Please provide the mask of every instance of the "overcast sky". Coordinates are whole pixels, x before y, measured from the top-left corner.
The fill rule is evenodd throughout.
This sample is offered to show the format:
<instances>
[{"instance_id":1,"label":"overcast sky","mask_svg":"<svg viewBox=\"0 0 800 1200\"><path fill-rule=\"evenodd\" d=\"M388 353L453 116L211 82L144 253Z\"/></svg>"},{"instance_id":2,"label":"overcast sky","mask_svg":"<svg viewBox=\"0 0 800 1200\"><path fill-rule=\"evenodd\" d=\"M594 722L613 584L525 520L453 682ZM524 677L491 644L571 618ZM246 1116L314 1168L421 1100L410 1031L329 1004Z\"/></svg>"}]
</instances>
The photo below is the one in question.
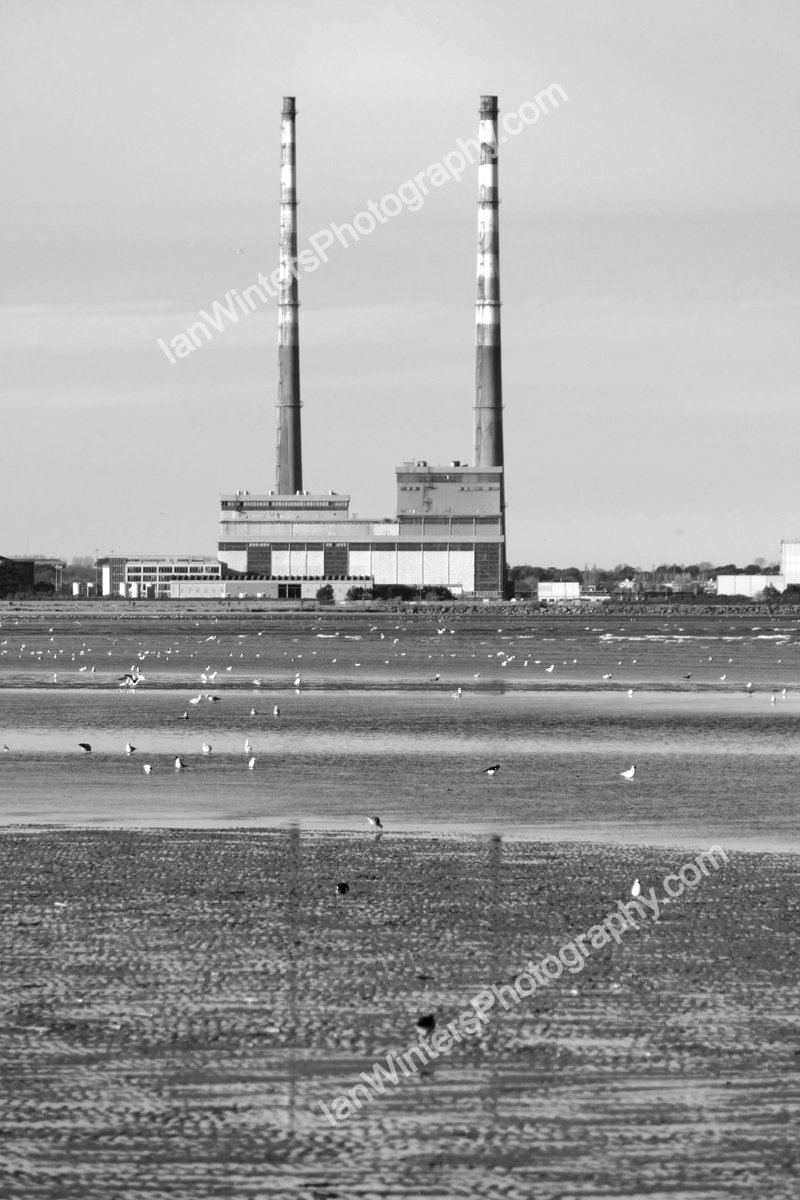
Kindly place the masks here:
<instances>
[{"instance_id":1,"label":"overcast sky","mask_svg":"<svg viewBox=\"0 0 800 1200\"><path fill-rule=\"evenodd\" d=\"M800 538L798 271L800 8L794 0L491 0L236 0L6 0L0 9L4 185L0 324L4 352L0 409L0 554L216 553L219 492L268 490L274 485L277 312L273 300L174 365L160 349L234 288L240 291L277 266L281 99L296 95L300 243L376 203L476 134L480 94L496 94L506 115L557 83L567 99L502 144L500 234L509 562L566 565L777 559L781 538ZM304 487L348 493L360 517L390 517L395 511L394 466L408 459L470 460L472 452L477 170L469 166L460 182L452 179L347 249L336 243L319 269L300 276Z\"/></svg>"}]
</instances>

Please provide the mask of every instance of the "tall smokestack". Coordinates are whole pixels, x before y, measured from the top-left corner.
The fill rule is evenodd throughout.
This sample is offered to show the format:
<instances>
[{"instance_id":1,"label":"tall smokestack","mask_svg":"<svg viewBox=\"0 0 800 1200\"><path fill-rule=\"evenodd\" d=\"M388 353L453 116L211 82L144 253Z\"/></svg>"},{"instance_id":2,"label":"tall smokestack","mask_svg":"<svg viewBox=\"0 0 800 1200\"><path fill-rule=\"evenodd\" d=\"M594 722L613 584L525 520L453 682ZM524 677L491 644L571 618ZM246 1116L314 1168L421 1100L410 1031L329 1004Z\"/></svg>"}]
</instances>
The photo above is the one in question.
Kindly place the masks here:
<instances>
[{"instance_id":1,"label":"tall smokestack","mask_svg":"<svg viewBox=\"0 0 800 1200\"><path fill-rule=\"evenodd\" d=\"M480 154L479 165L479 211L478 234L476 335L476 386L474 440L474 466L503 466L502 398L500 312L498 193L498 105L496 96L481 96L479 131Z\"/></svg>"},{"instance_id":2,"label":"tall smokestack","mask_svg":"<svg viewBox=\"0 0 800 1200\"><path fill-rule=\"evenodd\" d=\"M302 458L301 451L298 296L297 267L297 231L295 97L283 97L281 136L281 179L280 224L278 365L279 371L277 408L276 491L281 494L293 494L302 490Z\"/></svg>"}]
</instances>

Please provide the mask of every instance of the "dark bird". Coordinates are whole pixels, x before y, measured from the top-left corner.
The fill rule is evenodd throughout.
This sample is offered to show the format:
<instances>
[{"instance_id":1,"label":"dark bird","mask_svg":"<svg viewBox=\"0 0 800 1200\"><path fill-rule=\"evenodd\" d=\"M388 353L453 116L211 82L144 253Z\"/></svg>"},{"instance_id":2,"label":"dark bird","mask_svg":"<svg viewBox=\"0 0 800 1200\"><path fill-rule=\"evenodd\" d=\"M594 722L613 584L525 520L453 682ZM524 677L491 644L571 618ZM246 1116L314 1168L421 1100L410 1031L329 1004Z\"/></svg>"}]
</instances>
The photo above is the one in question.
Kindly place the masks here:
<instances>
[{"instance_id":1,"label":"dark bird","mask_svg":"<svg viewBox=\"0 0 800 1200\"><path fill-rule=\"evenodd\" d=\"M426 1032L430 1032L434 1030L436 1026L435 1014L431 1013L430 1014L420 1015L417 1020L416 1025L418 1029Z\"/></svg>"},{"instance_id":2,"label":"dark bird","mask_svg":"<svg viewBox=\"0 0 800 1200\"><path fill-rule=\"evenodd\" d=\"M77 745L81 748L86 752L90 752L92 748L90 744L85 742L82 742Z\"/></svg>"},{"instance_id":3,"label":"dark bird","mask_svg":"<svg viewBox=\"0 0 800 1200\"><path fill-rule=\"evenodd\" d=\"M690 680L692 677L692 672L687 674L682 677L687 680Z\"/></svg>"},{"instance_id":4,"label":"dark bird","mask_svg":"<svg viewBox=\"0 0 800 1200\"><path fill-rule=\"evenodd\" d=\"M349 884L345 882L341 882L336 884L336 890L337 894L340 898L346 896L349 891Z\"/></svg>"},{"instance_id":5,"label":"dark bird","mask_svg":"<svg viewBox=\"0 0 800 1200\"><path fill-rule=\"evenodd\" d=\"M367 816L368 822L378 830L381 831L383 830L383 825L380 817L373 817Z\"/></svg>"},{"instance_id":6,"label":"dark bird","mask_svg":"<svg viewBox=\"0 0 800 1200\"><path fill-rule=\"evenodd\" d=\"M500 769L500 764L495 764L483 769L483 773L488 776L492 776L497 773Z\"/></svg>"}]
</instances>

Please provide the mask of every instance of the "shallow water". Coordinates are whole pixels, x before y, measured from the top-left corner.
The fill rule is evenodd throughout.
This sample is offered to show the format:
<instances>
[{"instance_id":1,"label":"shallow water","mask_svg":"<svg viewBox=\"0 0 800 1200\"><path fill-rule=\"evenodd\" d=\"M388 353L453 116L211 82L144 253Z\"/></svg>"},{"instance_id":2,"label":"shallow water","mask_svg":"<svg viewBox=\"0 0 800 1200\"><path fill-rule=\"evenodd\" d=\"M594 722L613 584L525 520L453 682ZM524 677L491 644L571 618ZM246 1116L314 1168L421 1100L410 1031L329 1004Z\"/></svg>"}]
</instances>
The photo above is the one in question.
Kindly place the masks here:
<instances>
[{"instance_id":1,"label":"shallow water","mask_svg":"<svg viewBox=\"0 0 800 1200\"><path fill-rule=\"evenodd\" d=\"M676 845L720 841L730 846L799 849L796 783L800 692L772 704L768 695L673 693L483 692L453 700L448 694L393 691L304 691L269 696L230 691L216 703L187 704L188 694L154 689L129 692L13 689L0 693L0 737L9 748L0 758L0 822L124 825L271 825L297 821L309 828L360 828L367 814L380 813L387 830L460 832L487 829L519 837L575 837ZM634 762L637 776L629 782L619 774ZM501 771L488 778L482 769L496 761ZM280 717L272 715L275 698L280 701ZM173 765L178 755L186 766L178 772Z\"/></svg>"},{"instance_id":2,"label":"shallow water","mask_svg":"<svg viewBox=\"0 0 800 1200\"><path fill-rule=\"evenodd\" d=\"M730 846L799 849L796 782L800 709L800 623L701 618L551 619L353 614L268 619L260 613L175 618L142 606L96 617L59 612L6 613L0 623L0 747L0 823L209 826L299 824L312 828L361 828L368 812L380 814L388 830L410 832L491 830L519 837L580 838L681 845L721 841ZM132 667L143 674L135 689L119 685ZM619 773L636 763L636 777L629 783ZM496 761L501 770L489 779L482 770Z\"/></svg>"}]
</instances>

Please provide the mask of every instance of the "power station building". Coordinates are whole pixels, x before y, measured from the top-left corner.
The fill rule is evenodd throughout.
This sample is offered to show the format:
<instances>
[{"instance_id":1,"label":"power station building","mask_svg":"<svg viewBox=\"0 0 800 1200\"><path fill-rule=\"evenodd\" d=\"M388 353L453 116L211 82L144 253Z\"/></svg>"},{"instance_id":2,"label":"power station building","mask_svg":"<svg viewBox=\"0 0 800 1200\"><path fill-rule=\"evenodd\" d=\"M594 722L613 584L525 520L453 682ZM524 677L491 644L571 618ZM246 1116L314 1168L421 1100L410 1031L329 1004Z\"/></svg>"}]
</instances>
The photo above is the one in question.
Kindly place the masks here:
<instances>
[{"instance_id":1,"label":"power station building","mask_svg":"<svg viewBox=\"0 0 800 1200\"><path fill-rule=\"evenodd\" d=\"M435 466L421 460L396 466L397 504L394 518L365 519L349 515L350 496L336 493L319 494L304 490L301 452L296 160L296 113L294 97L284 97L282 114L279 284L277 437L275 490L259 495L243 491L221 496L218 554L223 576L239 576L248 594L277 592L289 598L308 594L309 585L335 581L337 594L344 584L449 588L454 595L496 599L504 596L506 571L500 315L498 198L498 98L484 95L481 100L479 128L480 158L478 168L479 200L473 465L457 461ZM234 579L228 578L227 594L236 594ZM272 582L272 588L259 587L255 577Z\"/></svg>"}]
</instances>

